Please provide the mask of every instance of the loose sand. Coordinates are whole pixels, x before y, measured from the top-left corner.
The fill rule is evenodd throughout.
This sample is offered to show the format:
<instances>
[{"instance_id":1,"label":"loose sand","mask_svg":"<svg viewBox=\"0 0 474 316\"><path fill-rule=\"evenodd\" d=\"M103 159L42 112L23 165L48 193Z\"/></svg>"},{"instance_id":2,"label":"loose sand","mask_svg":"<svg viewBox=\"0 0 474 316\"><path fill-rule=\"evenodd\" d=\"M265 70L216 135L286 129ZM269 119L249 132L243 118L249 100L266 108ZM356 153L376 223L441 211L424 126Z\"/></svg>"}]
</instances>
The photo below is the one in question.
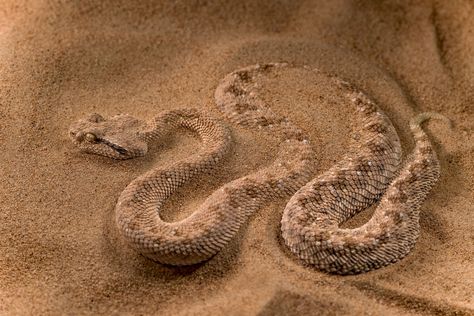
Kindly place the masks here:
<instances>
[{"instance_id":1,"label":"loose sand","mask_svg":"<svg viewBox=\"0 0 474 316\"><path fill-rule=\"evenodd\" d=\"M156 314L165 315L252 315L419 314L458 315L474 313L474 205L474 88L474 6L472 1L261 1L243 0L209 1L201 0L179 1L79 1L3 0L0 7L0 184L0 315ZM189 135L180 135L154 147L149 157L120 162L78 152L66 135L69 124L90 111L110 115L126 112L146 119L163 110L191 106L211 111L217 117L222 117L213 100L214 89L224 75L241 66L272 61L314 66L352 82L374 98L394 122L407 153L413 145L407 126L408 119L420 111L437 111L452 119L456 127L451 131L436 121L427 126L443 167L441 180L422 207L421 225L422 235L414 250L402 262L365 274L354 276L331 276L301 265L280 245L279 222L285 201L277 201L258 212L224 251L202 265L183 268L166 267L148 260L126 247L113 226L113 209L120 192L134 178L156 164L169 163L197 151L200 144ZM334 96L329 84L303 71L287 70L261 81L261 94L274 110L287 116L309 132L317 154L318 173L330 167L347 149L351 111ZM220 171L185 187L166 205L165 219L174 220L185 217L215 189L231 180L259 169L274 157L276 143L272 137L231 125L236 141L234 152ZM359 225L371 215L365 213L348 225Z\"/></svg>"}]
</instances>

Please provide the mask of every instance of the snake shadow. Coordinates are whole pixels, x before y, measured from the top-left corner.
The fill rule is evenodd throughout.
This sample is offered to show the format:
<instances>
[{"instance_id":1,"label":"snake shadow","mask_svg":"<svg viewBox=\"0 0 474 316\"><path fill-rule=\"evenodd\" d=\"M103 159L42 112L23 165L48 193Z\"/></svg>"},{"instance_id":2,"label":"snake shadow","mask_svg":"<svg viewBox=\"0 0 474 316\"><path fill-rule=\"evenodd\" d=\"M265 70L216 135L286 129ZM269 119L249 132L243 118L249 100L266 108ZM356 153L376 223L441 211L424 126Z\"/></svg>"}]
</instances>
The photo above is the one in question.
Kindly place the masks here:
<instances>
[{"instance_id":1,"label":"snake shadow","mask_svg":"<svg viewBox=\"0 0 474 316\"><path fill-rule=\"evenodd\" d=\"M104 213L103 226L102 250L107 256L109 263L121 270L127 271L128 278L133 279L146 279L150 281L159 283L177 281L181 283L193 280L198 280L206 283L218 281L219 278L228 277L231 273L236 273L238 264L237 263L243 239L248 226L248 222L243 225L235 237L219 252L208 260L197 264L186 266L174 266L160 263L147 258L130 248L122 237L118 229L115 224L115 207L111 207Z\"/></svg>"}]
</instances>

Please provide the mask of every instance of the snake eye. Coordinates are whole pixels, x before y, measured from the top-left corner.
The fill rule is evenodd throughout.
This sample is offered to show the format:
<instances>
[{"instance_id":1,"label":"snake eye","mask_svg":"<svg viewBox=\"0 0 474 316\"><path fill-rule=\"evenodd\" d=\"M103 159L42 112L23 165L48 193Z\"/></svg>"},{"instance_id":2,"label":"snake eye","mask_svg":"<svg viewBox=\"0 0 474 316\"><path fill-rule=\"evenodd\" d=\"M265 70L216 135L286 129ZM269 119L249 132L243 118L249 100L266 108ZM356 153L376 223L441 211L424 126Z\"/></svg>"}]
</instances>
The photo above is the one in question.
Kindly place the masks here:
<instances>
[{"instance_id":1,"label":"snake eye","mask_svg":"<svg viewBox=\"0 0 474 316\"><path fill-rule=\"evenodd\" d=\"M85 139L90 142L95 143L93 142L97 142L98 139L96 135L92 133L86 133L85 135Z\"/></svg>"}]
</instances>

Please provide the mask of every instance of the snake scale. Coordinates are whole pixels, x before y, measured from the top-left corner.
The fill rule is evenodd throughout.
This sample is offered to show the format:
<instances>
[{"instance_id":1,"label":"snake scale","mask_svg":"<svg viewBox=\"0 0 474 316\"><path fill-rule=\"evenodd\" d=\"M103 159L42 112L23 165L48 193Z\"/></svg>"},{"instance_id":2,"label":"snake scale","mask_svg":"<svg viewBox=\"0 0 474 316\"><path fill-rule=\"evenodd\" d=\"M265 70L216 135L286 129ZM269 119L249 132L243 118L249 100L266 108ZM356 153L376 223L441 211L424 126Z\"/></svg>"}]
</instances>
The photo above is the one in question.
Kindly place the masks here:
<instances>
[{"instance_id":1,"label":"snake scale","mask_svg":"<svg viewBox=\"0 0 474 316\"><path fill-rule=\"evenodd\" d=\"M146 122L127 115L119 115L106 119L98 114L93 114L72 124L69 132L73 142L83 151L118 159L126 159L146 155L149 143L161 140L182 129L192 130L200 138L202 146L199 152L169 166L158 166L133 180L120 195L115 210L115 220L126 241L141 254L160 263L175 265L189 265L207 260L223 248L235 235L248 218L269 201L279 198L290 198L282 216L281 229L284 242L291 252L304 262L326 272L341 274L351 274L369 271L397 261L407 255L414 245L419 234L419 207L440 176L440 166L435 152L420 124L431 118L448 121L445 117L435 113L422 113L411 120L410 127L415 140L415 146L412 153L402 165L402 152L397 132L388 118L369 97L351 85L330 75L326 75L353 107L356 134L360 135L345 156L329 170L312 179L314 152L305 132L287 119L274 113L257 94L255 79L277 69L292 67L284 63L271 63L243 68L226 75L215 89L215 102L228 121L247 128L267 131L279 139L278 156L271 164L253 173L225 184L213 193L188 218L175 222L165 222L160 217L160 211L166 201L177 189L197 175L212 172L229 153L233 142L230 131L221 122L202 112L194 109L173 110L167 111ZM378 205L369 222L357 228L345 229L338 226L379 200ZM321 72L308 68L303 68L309 71Z\"/></svg>"}]
</instances>

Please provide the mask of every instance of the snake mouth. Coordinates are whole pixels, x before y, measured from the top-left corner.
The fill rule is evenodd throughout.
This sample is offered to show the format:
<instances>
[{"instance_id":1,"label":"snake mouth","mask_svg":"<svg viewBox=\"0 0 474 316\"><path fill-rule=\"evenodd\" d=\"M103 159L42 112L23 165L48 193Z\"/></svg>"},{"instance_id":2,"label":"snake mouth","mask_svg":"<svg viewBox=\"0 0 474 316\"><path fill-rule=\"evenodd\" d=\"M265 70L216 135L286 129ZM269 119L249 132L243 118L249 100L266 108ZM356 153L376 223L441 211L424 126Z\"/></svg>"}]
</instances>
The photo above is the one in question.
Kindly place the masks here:
<instances>
[{"instance_id":1,"label":"snake mouth","mask_svg":"<svg viewBox=\"0 0 474 316\"><path fill-rule=\"evenodd\" d=\"M101 143L107 146L116 152L121 155L126 155L128 154L128 150L121 146L115 143L113 143L107 140L102 138L98 138L97 142L100 143Z\"/></svg>"},{"instance_id":2,"label":"snake mouth","mask_svg":"<svg viewBox=\"0 0 474 316\"><path fill-rule=\"evenodd\" d=\"M78 145L83 151L90 153L102 155L111 157L117 159L126 159L130 157L130 151L124 147L112 141L101 137L97 137L94 133L94 137L87 139L86 134L82 133L76 133L71 131L70 135L74 143Z\"/></svg>"}]
</instances>

